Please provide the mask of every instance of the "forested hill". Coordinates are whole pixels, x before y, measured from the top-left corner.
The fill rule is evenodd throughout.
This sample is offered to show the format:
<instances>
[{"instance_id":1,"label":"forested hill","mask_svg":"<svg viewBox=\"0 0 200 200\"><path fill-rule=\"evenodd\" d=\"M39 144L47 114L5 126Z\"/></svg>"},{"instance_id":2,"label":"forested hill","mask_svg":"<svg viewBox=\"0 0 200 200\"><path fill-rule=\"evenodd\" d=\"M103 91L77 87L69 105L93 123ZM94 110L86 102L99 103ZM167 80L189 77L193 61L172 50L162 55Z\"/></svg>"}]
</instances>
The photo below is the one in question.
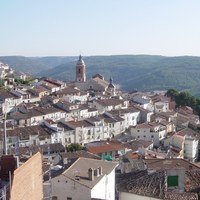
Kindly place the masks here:
<instances>
[{"instance_id":1,"label":"forested hill","mask_svg":"<svg viewBox=\"0 0 200 200\"><path fill-rule=\"evenodd\" d=\"M115 55L113 56L93 56L83 57L87 67L87 78L88 78L97 73L101 73L108 80L110 75L112 75L115 83L120 84L122 88L127 91L136 90L134 89L150 91L151 90L166 90L170 88L175 88L179 90L189 90L194 95L200 96L200 57L185 56L175 57L170 57L147 55ZM15 69L26 72L29 71L33 74L41 76L50 76L58 79L67 80L74 80L76 60L79 57L40 57L30 58L24 57L24 65L21 58L19 63L19 57L12 57L12 62L9 61L9 57L6 57L6 62L5 61L4 57L0 57L0 61L8 64Z\"/></svg>"}]
</instances>

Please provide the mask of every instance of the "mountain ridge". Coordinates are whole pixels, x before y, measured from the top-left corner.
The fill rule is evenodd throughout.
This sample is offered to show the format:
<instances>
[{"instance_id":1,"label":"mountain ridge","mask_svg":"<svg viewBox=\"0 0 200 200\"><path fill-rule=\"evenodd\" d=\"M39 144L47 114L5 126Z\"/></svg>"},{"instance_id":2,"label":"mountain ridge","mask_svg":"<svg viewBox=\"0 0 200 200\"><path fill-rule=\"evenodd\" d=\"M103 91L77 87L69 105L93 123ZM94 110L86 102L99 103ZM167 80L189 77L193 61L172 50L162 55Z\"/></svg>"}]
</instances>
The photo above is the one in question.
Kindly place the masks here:
<instances>
[{"instance_id":1,"label":"mountain ridge","mask_svg":"<svg viewBox=\"0 0 200 200\"><path fill-rule=\"evenodd\" d=\"M99 73L103 75L108 80L111 74L115 82L113 83L120 84L123 90L130 91L135 89L148 91L151 90L166 90L170 88L174 88L180 90L189 90L193 95L200 96L200 57L196 56L175 56L173 57L157 55L150 55L142 54L140 55L129 55L89 56L83 57L86 64L87 79L91 78L94 74ZM31 68L31 73L37 76L48 76L67 81L75 79L75 67L78 57L70 56L28 57L24 57L24 65L23 60L15 57L10 62L9 57L2 60L0 56L0 61L7 63L12 67L17 70L21 69L27 71Z\"/></svg>"}]
</instances>

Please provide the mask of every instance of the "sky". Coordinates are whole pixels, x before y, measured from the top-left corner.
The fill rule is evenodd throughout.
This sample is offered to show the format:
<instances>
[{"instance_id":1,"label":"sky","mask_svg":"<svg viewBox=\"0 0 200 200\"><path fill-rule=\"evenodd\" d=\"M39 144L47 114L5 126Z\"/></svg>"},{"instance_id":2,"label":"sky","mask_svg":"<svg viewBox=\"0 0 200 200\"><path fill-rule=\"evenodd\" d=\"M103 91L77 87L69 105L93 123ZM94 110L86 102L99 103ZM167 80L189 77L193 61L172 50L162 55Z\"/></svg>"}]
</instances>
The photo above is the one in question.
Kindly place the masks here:
<instances>
[{"instance_id":1,"label":"sky","mask_svg":"<svg viewBox=\"0 0 200 200\"><path fill-rule=\"evenodd\" d=\"M29 56L75 56L81 54L85 56L94 55L144 54L172 56L187 55L200 56L200 0L0 0L0 56L16 55Z\"/></svg>"}]
</instances>

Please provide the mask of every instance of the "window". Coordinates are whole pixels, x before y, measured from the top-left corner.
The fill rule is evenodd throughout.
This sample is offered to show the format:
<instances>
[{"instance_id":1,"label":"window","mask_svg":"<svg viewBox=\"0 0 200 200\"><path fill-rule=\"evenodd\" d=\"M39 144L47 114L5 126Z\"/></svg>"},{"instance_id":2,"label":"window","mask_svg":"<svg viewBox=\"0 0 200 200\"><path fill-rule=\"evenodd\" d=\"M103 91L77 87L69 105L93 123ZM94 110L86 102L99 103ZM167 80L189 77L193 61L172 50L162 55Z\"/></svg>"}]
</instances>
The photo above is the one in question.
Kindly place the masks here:
<instances>
[{"instance_id":1,"label":"window","mask_svg":"<svg viewBox=\"0 0 200 200\"><path fill-rule=\"evenodd\" d=\"M12 143L12 140L9 136L9 143Z\"/></svg>"},{"instance_id":2,"label":"window","mask_svg":"<svg viewBox=\"0 0 200 200\"><path fill-rule=\"evenodd\" d=\"M136 118L133 116L132 119L133 120Z\"/></svg>"},{"instance_id":3,"label":"window","mask_svg":"<svg viewBox=\"0 0 200 200\"><path fill-rule=\"evenodd\" d=\"M72 200L72 197L67 197L67 200Z\"/></svg>"},{"instance_id":4,"label":"window","mask_svg":"<svg viewBox=\"0 0 200 200\"><path fill-rule=\"evenodd\" d=\"M90 135L91 134L91 130L88 130L88 135Z\"/></svg>"},{"instance_id":5,"label":"window","mask_svg":"<svg viewBox=\"0 0 200 200\"><path fill-rule=\"evenodd\" d=\"M78 70L79 75L81 72L80 67Z\"/></svg>"},{"instance_id":6,"label":"window","mask_svg":"<svg viewBox=\"0 0 200 200\"><path fill-rule=\"evenodd\" d=\"M154 138L154 135L151 135L151 138Z\"/></svg>"},{"instance_id":7,"label":"window","mask_svg":"<svg viewBox=\"0 0 200 200\"><path fill-rule=\"evenodd\" d=\"M140 132L140 130L137 130L137 132Z\"/></svg>"},{"instance_id":8,"label":"window","mask_svg":"<svg viewBox=\"0 0 200 200\"><path fill-rule=\"evenodd\" d=\"M52 196L52 200L57 200L59 198L56 196Z\"/></svg>"},{"instance_id":9,"label":"window","mask_svg":"<svg viewBox=\"0 0 200 200\"><path fill-rule=\"evenodd\" d=\"M174 187L178 186L178 176L168 176L167 179L167 183L168 187Z\"/></svg>"},{"instance_id":10,"label":"window","mask_svg":"<svg viewBox=\"0 0 200 200\"><path fill-rule=\"evenodd\" d=\"M137 136L137 138L140 138L140 136Z\"/></svg>"}]
</instances>

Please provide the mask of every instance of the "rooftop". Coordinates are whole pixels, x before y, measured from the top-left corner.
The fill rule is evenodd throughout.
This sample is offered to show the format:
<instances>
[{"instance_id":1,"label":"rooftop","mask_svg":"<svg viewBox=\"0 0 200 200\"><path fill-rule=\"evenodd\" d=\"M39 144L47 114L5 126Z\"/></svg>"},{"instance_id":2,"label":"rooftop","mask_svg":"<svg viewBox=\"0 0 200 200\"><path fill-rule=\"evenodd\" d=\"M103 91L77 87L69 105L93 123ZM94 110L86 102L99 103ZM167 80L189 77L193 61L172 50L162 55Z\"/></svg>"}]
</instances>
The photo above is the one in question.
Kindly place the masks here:
<instances>
[{"instance_id":1,"label":"rooftop","mask_svg":"<svg viewBox=\"0 0 200 200\"><path fill-rule=\"evenodd\" d=\"M124 101L123 100L115 99L104 99L100 100L95 100L97 103L103 106L114 106L119 105L124 103Z\"/></svg>"},{"instance_id":2,"label":"rooftop","mask_svg":"<svg viewBox=\"0 0 200 200\"><path fill-rule=\"evenodd\" d=\"M87 187L92 189L102 178L105 174L109 174L114 170L117 165L118 164L113 162L107 161L99 160L87 158L79 158L74 164L61 174ZM102 169L102 174L99 176L95 176L93 181L91 180L89 180L88 174L88 170L91 168L95 170L95 169L99 168L100 166ZM79 179L77 180L76 178L78 175Z\"/></svg>"},{"instance_id":3,"label":"rooftop","mask_svg":"<svg viewBox=\"0 0 200 200\"><path fill-rule=\"evenodd\" d=\"M121 142L113 141L99 141L97 142L88 143L86 146L86 147L89 152L97 154L100 153L115 151L120 150L125 148L123 144Z\"/></svg>"},{"instance_id":4,"label":"rooftop","mask_svg":"<svg viewBox=\"0 0 200 200\"><path fill-rule=\"evenodd\" d=\"M195 169L200 170L200 168L196 165L186 160L182 159L146 159L145 161L147 165L147 166L149 169L158 170L176 169L186 169L184 170Z\"/></svg>"}]
</instances>

